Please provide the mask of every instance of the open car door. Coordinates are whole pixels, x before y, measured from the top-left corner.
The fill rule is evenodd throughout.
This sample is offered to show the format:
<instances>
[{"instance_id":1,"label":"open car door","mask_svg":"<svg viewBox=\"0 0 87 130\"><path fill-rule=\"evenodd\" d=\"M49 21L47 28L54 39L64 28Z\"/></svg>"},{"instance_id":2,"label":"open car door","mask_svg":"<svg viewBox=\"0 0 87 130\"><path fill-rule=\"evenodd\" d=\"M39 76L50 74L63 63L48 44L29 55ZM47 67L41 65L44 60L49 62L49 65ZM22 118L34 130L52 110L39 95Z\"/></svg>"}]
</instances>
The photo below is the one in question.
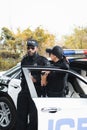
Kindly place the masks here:
<instances>
[{"instance_id":1,"label":"open car door","mask_svg":"<svg viewBox=\"0 0 87 130\"><path fill-rule=\"evenodd\" d=\"M31 67L27 66L29 67L23 67L23 72L25 76L28 86L29 90L34 101L36 105L38 112L38 130L87 130L87 97L86 93L83 93L82 95L83 95L82 97L80 96L81 94L78 94L79 95L78 97L74 97L72 98L68 96L62 98L58 98L50 97L52 98L46 97L38 97L33 83L30 76L30 72L31 70L35 71L39 70L43 71L41 70L60 71L62 73L68 73L68 74L76 79L78 79L86 85L87 85L87 80L80 75L77 74L73 72L68 70L64 70L55 68L41 67Z\"/></svg>"}]
</instances>

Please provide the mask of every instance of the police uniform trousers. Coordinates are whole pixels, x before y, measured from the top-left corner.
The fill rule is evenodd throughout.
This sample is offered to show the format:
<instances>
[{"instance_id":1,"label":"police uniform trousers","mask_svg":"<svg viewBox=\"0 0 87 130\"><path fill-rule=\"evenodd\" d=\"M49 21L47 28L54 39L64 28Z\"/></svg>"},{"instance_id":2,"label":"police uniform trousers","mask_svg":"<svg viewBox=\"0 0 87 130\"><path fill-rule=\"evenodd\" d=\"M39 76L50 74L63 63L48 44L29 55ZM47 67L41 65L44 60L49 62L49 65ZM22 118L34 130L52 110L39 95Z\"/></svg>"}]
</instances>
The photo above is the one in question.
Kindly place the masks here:
<instances>
[{"instance_id":1,"label":"police uniform trousers","mask_svg":"<svg viewBox=\"0 0 87 130\"><path fill-rule=\"evenodd\" d=\"M17 109L17 123L16 130L38 130L37 126L38 128L38 122L37 109L33 100L30 96L28 92L24 91L21 91L18 96ZM27 122L27 121L29 117L29 122Z\"/></svg>"}]
</instances>

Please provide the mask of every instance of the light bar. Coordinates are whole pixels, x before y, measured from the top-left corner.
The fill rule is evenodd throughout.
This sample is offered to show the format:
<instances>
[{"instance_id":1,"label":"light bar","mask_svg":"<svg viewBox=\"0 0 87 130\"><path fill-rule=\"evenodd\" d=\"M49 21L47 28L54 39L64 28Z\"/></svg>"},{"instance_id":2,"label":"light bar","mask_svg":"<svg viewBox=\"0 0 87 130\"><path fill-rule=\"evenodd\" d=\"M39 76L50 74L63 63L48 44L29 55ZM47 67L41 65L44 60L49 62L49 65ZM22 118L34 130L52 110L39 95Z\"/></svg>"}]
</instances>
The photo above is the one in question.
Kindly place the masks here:
<instances>
[{"instance_id":1,"label":"light bar","mask_svg":"<svg viewBox=\"0 0 87 130\"><path fill-rule=\"evenodd\" d=\"M83 50L81 49L77 50L79 49L75 50L64 49L64 55L67 55L65 56L70 55L87 55L87 49Z\"/></svg>"}]
</instances>

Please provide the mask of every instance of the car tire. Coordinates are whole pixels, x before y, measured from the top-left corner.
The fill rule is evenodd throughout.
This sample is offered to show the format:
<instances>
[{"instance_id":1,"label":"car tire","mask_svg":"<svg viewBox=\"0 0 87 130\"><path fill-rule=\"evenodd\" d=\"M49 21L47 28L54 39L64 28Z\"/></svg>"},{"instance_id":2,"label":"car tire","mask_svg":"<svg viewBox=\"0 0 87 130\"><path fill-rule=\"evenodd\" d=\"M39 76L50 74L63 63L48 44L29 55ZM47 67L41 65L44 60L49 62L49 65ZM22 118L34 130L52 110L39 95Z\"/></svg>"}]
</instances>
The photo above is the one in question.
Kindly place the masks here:
<instances>
[{"instance_id":1,"label":"car tire","mask_svg":"<svg viewBox=\"0 0 87 130\"><path fill-rule=\"evenodd\" d=\"M16 109L12 101L8 99L10 98L6 97L0 97L0 130L10 130L15 126L16 118Z\"/></svg>"}]
</instances>

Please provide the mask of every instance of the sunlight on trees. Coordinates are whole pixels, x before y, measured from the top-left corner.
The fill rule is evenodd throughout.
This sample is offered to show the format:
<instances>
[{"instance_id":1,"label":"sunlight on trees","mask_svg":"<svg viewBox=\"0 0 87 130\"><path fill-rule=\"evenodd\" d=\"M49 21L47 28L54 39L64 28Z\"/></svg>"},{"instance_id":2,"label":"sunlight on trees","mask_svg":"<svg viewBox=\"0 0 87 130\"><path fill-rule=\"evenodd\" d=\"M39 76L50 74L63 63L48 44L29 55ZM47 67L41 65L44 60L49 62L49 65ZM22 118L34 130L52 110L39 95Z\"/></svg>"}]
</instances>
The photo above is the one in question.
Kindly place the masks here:
<instances>
[{"instance_id":1,"label":"sunlight on trees","mask_svg":"<svg viewBox=\"0 0 87 130\"><path fill-rule=\"evenodd\" d=\"M86 49L87 47L87 28L79 27L74 29L74 33L69 36L65 36L64 39L65 39L64 43L66 44L64 44L67 48L76 49Z\"/></svg>"}]
</instances>

